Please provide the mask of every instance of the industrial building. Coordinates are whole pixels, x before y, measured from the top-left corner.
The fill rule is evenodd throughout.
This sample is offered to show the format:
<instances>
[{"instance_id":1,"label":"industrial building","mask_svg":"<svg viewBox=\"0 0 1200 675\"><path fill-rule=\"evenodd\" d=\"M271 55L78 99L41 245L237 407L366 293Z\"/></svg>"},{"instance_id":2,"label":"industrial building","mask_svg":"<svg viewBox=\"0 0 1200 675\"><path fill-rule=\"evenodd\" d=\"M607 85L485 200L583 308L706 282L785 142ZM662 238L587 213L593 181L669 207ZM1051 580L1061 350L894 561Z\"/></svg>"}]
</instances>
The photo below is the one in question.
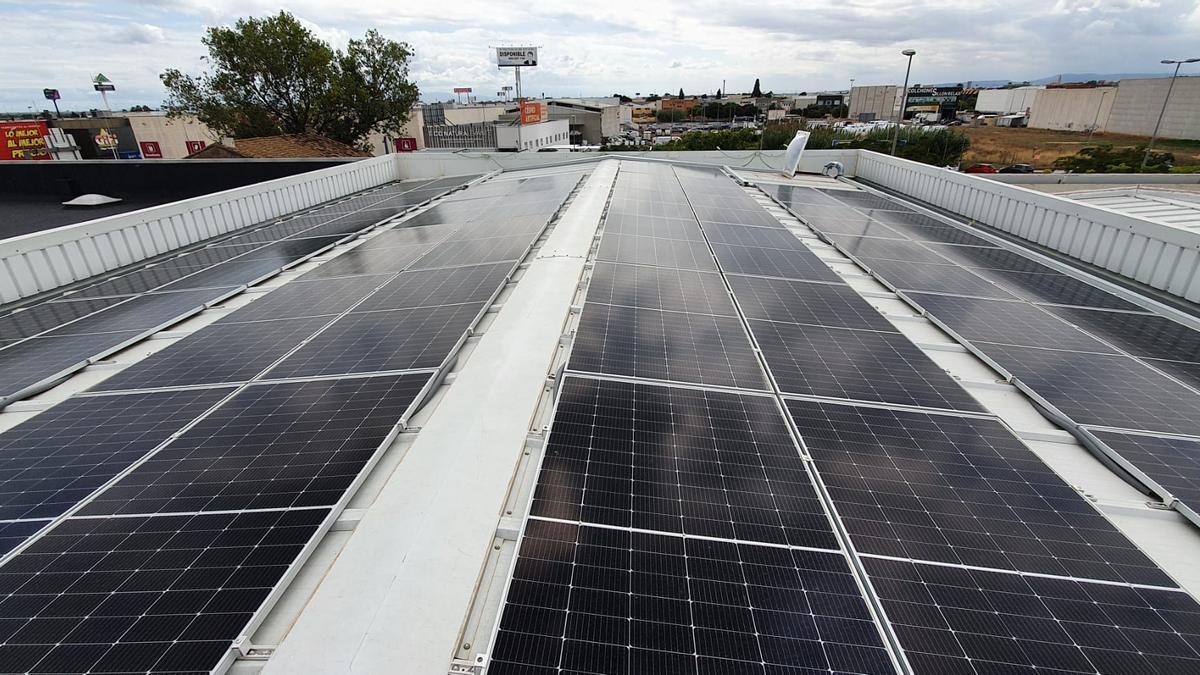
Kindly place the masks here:
<instances>
[{"instance_id":1,"label":"industrial building","mask_svg":"<svg viewBox=\"0 0 1200 675\"><path fill-rule=\"evenodd\" d=\"M793 176L781 152L663 152L574 158L542 153L402 153L363 159L0 242L0 583L4 586L0 669L7 672L536 674L563 673L1200 673L1200 285L1200 233L1185 226L858 149L804 152Z\"/></svg>"},{"instance_id":2,"label":"industrial building","mask_svg":"<svg viewBox=\"0 0 1200 675\"><path fill-rule=\"evenodd\" d=\"M849 118L865 122L884 120L894 121L899 117L902 87L891 85L880 85L876 86L855 86L850 91Z\"/></svg>"}]
</instances>

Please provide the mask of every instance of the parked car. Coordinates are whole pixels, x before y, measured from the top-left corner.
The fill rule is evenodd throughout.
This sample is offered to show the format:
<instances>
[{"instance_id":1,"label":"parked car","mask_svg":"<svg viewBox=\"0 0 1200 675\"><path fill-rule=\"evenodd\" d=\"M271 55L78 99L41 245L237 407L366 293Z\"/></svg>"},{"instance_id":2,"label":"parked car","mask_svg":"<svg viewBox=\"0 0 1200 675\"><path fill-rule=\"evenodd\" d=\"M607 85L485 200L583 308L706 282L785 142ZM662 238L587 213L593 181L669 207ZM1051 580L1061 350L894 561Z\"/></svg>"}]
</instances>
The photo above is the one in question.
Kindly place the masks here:
<instances>
[{"instance_id":1,"label":"parked car","mask_svg":"<svg viewBox=\"0 0 1200 675\"><path fill-rule=\"evenodd\" d=\"M997 169L992 164L973 164L962 171L965 173L990 174L998 173Z\"/></svg>"},{"instance_id":2,"label":"parked car","mask_svg":"<svg viewBox=\"0 0 1200 675\"><path fill-rule=\"evenodd\" d=\"M1012 174L1025 174L1034 173L1035 169L1032 165L1026 164L1014 164L1005 167L999 170L999 173Z\"/></svg>"}]
</instances>

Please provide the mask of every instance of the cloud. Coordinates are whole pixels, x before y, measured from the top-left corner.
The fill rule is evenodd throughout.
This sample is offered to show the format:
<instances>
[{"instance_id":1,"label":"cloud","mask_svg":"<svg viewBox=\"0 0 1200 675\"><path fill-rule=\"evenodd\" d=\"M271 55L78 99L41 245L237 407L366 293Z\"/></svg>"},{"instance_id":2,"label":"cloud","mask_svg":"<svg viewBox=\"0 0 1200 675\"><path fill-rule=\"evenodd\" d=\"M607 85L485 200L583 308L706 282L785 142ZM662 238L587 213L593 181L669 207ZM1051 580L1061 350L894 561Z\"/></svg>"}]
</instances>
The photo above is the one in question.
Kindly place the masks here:
<instances>
[{"instance_id":1,"label":"cloud","mask_svg":"<svg viewBox=\"0 0 1200 675\"><path fill-rule=\"evenodd\" d=\"M163 43L166 39L163 29L157 26L149 24L129 24L113 32L112 41L121 44L140 44L147 45Z\"/></svg>"}]
</instances>

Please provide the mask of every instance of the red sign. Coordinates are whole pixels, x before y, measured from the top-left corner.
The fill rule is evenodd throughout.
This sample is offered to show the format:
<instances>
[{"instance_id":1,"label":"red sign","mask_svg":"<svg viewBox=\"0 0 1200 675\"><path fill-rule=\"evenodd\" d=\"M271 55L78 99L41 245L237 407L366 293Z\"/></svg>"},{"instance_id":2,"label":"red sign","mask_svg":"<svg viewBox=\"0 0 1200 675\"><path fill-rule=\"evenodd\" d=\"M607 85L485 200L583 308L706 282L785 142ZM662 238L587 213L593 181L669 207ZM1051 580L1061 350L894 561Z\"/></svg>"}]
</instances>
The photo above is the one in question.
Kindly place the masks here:
<instances>
[{"instance_id":1,"label":"red sign","mask_svg":"<svg viewBox=\"0 0 1200 675\"><path fill-rule=\"evenodd\" d=\"M47 123L43 121L19 121L15 122L0 122L0 160L50 160L51 156L46 144L45 137L49 134Z\"/></svg>"},{"instance_id":2,"label":"red sign","mask_svg":"<svg viewBox=\"0 0 1200 675\"><path fill-rule=\"evenodd\" d=\"M521 101L520 106L520 116L522 125L533 124L543 121L545 114L545 105L543 102L531 101Z\"/></svg>"},{"instance_id":3,"label":"red sign","mask_svg":"<svg viewBox=\"0 0 1200 675\"><path fill-rule=\"evenodd\" d=\"M394 147L396 152L416 152L418 148L416 138L408 137L394 139Z\"/></svg>"},{"instance_id":4,"label":"red sign","mask_svg":"<svg viewBox=\"0 0 1200 675\"><path fill-rule=\"evenodd\" d=\"M188 140L186 142L187 154L192 154L198 152L206 147L206 142L202 140L195 140L197 141Z\"/></svg>"},{"instance_id":5,"label":"red sign","mask_svg":"<svg viewBox=\"0 0 1200 675\"><path fill-rule=\"evenodd\" d=\"M161 148L158 142L154 141L143 141L139 143L142 156L147 159L152 158L162 158L163 156Z\"/></svg>"},{"instance_id":6,"label":"red sign","mask_svg":"<svg viewBox=\"0 0 1200 675\"><path fill-rule=\"evenodd\" d=\"M472 93L472 87L453 87L453 92L457 94L464 93Z\"/></svg>"}]
</instances>

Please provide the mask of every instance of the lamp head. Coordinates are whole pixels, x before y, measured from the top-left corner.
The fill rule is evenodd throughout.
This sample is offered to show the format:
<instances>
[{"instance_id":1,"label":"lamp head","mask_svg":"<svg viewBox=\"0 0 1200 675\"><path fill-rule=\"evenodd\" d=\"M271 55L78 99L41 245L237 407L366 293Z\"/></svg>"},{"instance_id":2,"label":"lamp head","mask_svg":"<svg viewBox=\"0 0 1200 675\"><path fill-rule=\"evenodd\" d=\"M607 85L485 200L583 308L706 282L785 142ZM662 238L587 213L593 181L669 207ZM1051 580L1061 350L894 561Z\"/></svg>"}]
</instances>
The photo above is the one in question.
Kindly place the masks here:
<instances>
[{"instance_id":1,"label":"lamp head","mask_svg":"<svg viewBox=\"0 0 1200 675\"><path fill-rule=\"evenodd\" d=\"M901 54L910 57L916 54L916 51L912 49L906 49L901 52Z\"/></svg>"}]
</instances>

